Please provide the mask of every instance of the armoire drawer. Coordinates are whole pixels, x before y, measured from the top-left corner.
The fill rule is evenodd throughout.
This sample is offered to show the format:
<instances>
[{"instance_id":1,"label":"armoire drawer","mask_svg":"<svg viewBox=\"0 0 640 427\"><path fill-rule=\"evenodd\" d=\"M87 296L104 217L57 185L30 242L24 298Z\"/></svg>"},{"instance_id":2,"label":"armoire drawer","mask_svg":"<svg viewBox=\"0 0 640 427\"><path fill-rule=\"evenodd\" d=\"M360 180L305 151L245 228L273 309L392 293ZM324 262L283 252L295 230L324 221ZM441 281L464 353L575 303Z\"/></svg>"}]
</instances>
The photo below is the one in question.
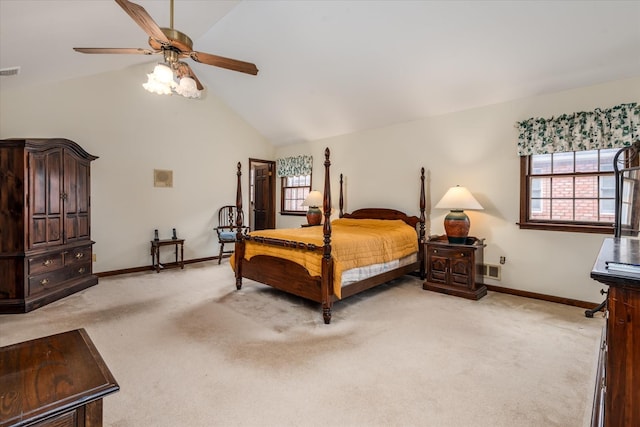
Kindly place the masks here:
<instances>
[{"instance_id":1,"label":"armoire drawer","mask_svg":"<svg viewBox=\"0 0 640 427\"><path fill-rule=\"evenodd\" d=\"M89 275L91 274L91 260L89 259L82 263L74 263L58 270L29 277L29 295L32 296L41 292L53 290L52 289L62 285L67 281Z\"/></svg>"},{"instance_id":2,"label":"armoire drawer","mask_svg":"<svg viewBox=\"0 0 640 427\"><path fill-rule=\"evenodd\" d=\"M65 253L64 262L66 266L79 263L83 263L91 261L92 254L92 250L91 246L82 246L84 247L79 247L69 251Z\"/></svg>"},{"instance_id":3,"label":"armoire drawer","mask_svg":"<svg viewBox=\"0 0 640 427\"><path fill-rule=\"evenodd\" d=\"M29 275L35 275L43 273L49 273L61 268L64 266L64 260L62 252L55 252L44 255L36 256L29 258L28 262L29 266Z\"/></svg>"}]
</instances>

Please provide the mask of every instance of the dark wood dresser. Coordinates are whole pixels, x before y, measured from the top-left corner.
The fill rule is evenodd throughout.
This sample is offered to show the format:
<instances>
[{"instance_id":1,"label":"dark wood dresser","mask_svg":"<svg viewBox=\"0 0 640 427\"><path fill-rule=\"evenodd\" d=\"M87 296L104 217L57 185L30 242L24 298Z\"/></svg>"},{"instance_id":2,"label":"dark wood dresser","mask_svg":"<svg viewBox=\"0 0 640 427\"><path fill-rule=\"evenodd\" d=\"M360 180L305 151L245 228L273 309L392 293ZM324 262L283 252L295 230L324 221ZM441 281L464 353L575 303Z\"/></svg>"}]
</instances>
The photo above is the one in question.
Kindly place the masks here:
<instances>
[{"instance_id":1,"label":"dark wood dresser","mask_svg":"<svg viewBox=\"0 0 640 427\"><path fill-rule=\"evenodd\" d=\"M620 237L605 239L591 273L591 278L609 286L607 298L606 324L603 331L596 383L594 405L592 415L592 426L621 427L640 426L640 273L616 270L608 267L607 263L640 264L640 240Z\"/></svg>"},{"instance_id":2,"label":"dark wood dresser","mask_svg":"<svg viewBox=\"0 0 640 427\"><path fill-rule=\"evenodd\" d=\"M0 348L0 427L36 426L41 427L102 427L102 398L119 390L119 386L84 329L71 331L24 342Z\"/></svg>"},{"instance_id":3,"label":"dark wood dresser","mask_svg":"<svg viewBox=\"0 0 640 427\"><path fill-rule=\"evenodd\" d=\"M15 313L26 312L98 283L98 277L92 274L92 244L90 233L90 162L98 158L89 154L73 141L62 139L0 139L0 252L0 313Z\"/></svg>"}]
</instances>

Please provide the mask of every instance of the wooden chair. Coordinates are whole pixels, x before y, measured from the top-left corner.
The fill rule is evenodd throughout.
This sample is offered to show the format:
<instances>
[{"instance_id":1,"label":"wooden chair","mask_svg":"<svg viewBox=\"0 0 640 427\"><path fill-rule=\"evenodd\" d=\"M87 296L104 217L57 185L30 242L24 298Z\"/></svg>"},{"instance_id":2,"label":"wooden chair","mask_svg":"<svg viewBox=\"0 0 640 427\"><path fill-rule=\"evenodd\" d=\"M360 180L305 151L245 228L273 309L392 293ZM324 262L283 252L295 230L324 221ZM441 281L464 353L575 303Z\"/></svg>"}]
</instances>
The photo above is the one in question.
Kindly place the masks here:
<instances>
[{"instance_id":1,"label":"wooden chair","mask_svg":"<svg viewBox=\"0 0 640 427\"><path fill-rule=\"evenodd\" d=\"M225 243L230 244L235 244L237 232L236 222L237 210L235 205L227 205L221 207L218 211L218 226L214 228L217 233L220 249L218 259L218 263L219 265L224 254L230 254L234 252L234 247L225 251L224 248ZM242 233L245 234L251 229L247 226L242 226ZM240 212L241 217L244 224L244 219L243 212Z\"/></svg>"}]
</instances>

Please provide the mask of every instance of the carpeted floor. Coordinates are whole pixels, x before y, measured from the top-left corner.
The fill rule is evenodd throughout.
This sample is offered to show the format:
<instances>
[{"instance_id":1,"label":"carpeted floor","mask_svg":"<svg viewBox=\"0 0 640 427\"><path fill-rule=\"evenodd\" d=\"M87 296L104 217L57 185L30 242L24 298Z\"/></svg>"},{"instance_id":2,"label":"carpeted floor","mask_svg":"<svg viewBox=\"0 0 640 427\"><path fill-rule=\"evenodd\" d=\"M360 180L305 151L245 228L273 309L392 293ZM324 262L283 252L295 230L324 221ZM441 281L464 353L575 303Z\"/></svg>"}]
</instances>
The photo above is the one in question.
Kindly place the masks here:
<instances>
[{"instance_id":1,"label":"carpeted floor","mask_svg":"<svg viewBox=\"0 0 640 427\"><path fill-rule=\"evenodd\" d=\"M583 309L490 292L486 297L476 302L422 290L420 280L409 276L335 304L332 325L323 325L320 307L248 280L238 292L228 263L205 262L177 270L102 278L99 285L27 314L0 316L0 346L77 328L85 327L122 389L104 399L104 426L121 427L231 426L578 426L588 425L594 384L598 342L604 319L585 319Z\"/></svg>"}]
</instances>

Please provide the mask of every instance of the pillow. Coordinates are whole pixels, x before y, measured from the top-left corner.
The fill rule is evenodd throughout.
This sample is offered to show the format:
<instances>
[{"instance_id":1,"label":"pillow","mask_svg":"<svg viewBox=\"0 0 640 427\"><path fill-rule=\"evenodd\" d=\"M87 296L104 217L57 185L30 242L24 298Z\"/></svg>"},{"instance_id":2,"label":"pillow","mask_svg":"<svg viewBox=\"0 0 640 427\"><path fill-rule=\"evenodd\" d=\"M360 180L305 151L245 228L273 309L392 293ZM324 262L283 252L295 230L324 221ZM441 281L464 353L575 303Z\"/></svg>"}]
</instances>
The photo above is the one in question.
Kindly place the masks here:
<instances>
[{"instance_id":1,"label":"pillow","mask_svg":"<svg viewBox=\"0 0 640 427\"><path fill-rule=\"evenodd\" d=\"M223 231L219 233L219 237L222 239L227 240L235 240L236 236L236 232L234 231Z\"/></svg>"}]
</instances>

